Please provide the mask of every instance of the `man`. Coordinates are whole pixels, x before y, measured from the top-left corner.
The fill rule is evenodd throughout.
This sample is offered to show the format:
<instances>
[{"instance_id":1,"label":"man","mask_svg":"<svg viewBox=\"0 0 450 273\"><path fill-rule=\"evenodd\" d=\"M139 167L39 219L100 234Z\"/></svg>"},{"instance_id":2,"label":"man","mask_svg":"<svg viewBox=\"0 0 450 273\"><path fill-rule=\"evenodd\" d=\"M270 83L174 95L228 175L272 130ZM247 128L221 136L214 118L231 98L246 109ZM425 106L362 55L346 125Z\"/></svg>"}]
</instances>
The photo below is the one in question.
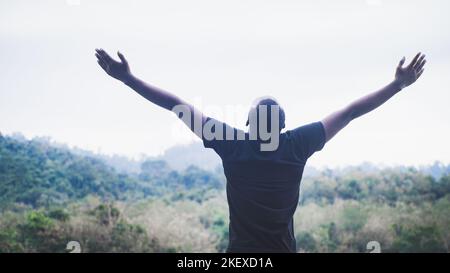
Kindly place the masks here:
<instances>
[{"instance_id":1,"label":"man","mask_svg":"<svg viewBox=\"0 0 450 273\"><path fill-rule=\"evenodd\" d=\"M258 99L251 108L247 123L250 127L248 132L241 131L204 115L194 107L176 96L170 93L145 83L133 75L124 56L118 51L120 62L113 59L102 49L95 49L99 65L111 76L126 84L148 100L168 110L175 112L192 131L203 140L204 146L213 149L221 157L227 181L227 196L230 214L230 233L228 252L296 252L296 246L293 227L293 216L298 204L300 182L307 159L314 153L322 149L325 143L354 119L377 108L401 90L415 82L424 72L425 56L418 52L409 65L404 66L405 58L401 60L396 70L394 80L384 87L357 100L319 121L281 133L284 126L285 113L274 99L269 97Z\"/></svg>"}]
</instances>

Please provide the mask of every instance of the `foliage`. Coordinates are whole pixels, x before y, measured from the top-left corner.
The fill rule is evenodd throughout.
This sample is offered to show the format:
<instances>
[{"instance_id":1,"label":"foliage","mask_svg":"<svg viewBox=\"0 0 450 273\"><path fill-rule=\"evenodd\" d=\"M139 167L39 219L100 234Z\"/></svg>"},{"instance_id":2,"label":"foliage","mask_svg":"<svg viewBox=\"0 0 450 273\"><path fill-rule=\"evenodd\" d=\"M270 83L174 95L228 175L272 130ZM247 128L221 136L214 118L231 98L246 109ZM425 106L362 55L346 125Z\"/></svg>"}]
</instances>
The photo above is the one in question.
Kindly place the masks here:
<instances>
[{"instance_id":1,"label":"foliage","mask_svg":"<svg viewBox=\"0 0 450 273\"><path fill-rule=\"evenodd\" d=\"M83 252L224 252L228 244L228 210L224 188L225 180L220 171L213 172L194 166L181 170L174 170L163 160L150 160L142 161L140 173L120 173L99 158L75 153L65 147L55 147L47 142L19 140L0 136L0 252L67 252L66 246L69 241L78 241ZM449 252L450 238L450 167L435 163L430 169L402 167L378 169L359 166L332 170L328 169L303 177L300 201L294 220L298 252L367 252L367 243L374 240L380 243L382 252Z\"/></svg>"},{"instance_id":2,"label":"foliage","mask_svg":"<svg viewBox=\"0 0 450 273\"><path fill-rule=\"evenodd\" d=\"M54 147L47 142L35 141L20 141L7 137L0 136L0 208L4 208L13 203L23 203L36 208L47 207L57 204L61 205L72 201L76 201L91 195L99 196L104 200L135 200L153 196L161 196L173 192L174 188L182 190L195 188L200 191L213 188L218 189L223 188L223 181L215 174L192 166L181 173L171 170L164 161L145 161L142 165L140 174L135 176L129 174L119 173L102 161L96 158L76 155L66 149ZM202 201L198 197L196 201Z\"/></svg>"}]
</instances>

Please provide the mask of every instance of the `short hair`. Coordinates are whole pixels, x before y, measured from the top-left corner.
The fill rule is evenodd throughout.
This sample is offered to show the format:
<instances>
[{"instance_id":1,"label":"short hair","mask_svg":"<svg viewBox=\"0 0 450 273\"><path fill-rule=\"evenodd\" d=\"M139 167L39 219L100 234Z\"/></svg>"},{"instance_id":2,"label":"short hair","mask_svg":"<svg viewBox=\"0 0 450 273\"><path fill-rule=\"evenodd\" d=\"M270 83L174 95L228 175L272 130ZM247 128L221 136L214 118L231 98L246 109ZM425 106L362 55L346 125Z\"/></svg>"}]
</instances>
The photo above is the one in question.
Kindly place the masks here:
<instances>
[{"instance_id":1,"label":"short hair","mask_svg":"<svg viewBox=\"0 0 450 273\"><path fill-rule=\"evenodd\" d=\"M257 119L257 123L259 126L259 120L260 106L264 106L263 105L267 107L267 125L269 130L271 130L271 118L272 106L277 106L279 110L279 128L280 132L284 127L285 129L285 113L282 107L281 107L276 99L270 96L265 96L255 99L250 110L246 125L247 127L250 123L250 115L252 112L252 110L256 110Z\"/></svg>"}]
</instances>

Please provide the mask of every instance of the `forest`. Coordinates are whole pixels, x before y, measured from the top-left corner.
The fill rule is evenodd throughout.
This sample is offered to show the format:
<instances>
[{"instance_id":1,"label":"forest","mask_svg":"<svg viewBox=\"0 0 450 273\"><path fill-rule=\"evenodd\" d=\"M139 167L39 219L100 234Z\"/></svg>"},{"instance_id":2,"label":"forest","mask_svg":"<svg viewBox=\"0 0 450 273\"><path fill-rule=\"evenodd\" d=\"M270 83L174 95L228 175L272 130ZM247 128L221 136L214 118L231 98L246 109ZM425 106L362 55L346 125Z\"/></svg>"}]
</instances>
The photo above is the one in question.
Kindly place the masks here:
<instances>
[{"instance_id":1,"label":"forest","mask_svg":"<svg viewBox=\"0 0 450 273\"><path fill-rule=\"evenodd\" d=\"M228 240L228 210L225 191L225 178L220 166L214 169L205 169L200 166L192 165L182 169L173 169L165 159L149 158L141 161L136 171L127 171L92 153L80 153L70 148L58 146L50 142L37 139L30 140L0 135L0 252L69 252L66 248L69 241L79 242L82 252L225 252ZM450 166L437 162L433 165L420 167L399 166L395 167L379 167L367 164L336 169L305 171L298 208L294 218L298 252L368 252L367 244L373 240L379 243L381 252L450 252Z\"/></svg>"}]
</instances>

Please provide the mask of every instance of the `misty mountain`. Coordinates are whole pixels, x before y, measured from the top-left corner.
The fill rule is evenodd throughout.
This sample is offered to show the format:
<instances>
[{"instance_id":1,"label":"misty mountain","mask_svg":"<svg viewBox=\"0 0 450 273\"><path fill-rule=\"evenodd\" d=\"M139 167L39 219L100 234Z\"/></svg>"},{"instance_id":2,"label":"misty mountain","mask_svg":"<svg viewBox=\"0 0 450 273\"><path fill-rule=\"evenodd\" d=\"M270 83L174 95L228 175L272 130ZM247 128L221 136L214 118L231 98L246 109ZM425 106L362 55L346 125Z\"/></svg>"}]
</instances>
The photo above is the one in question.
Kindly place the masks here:
<instances>
[{"instance_id":1,"label":"misty mountain","mask_svg":"<svg viewBox=\"0 0 450 273\"><path fill-rule=\"evenodd\" d=\"M219 156L211 149L205 148L201 142L194 142L187 145L178 145L168 149L164 153L164 154L156 158L168 162L170 167L176 170L183 170L192 165L194 165L200 168L207 170L214 170L221 165L221 160Z\"/></svg>"},{"instance_id":2,"label":"misty mountain","mask_svg":"<svg viewBox=\"0 0 450 273\"><path fill-rule=\"evenodd\" d=\"M169 167L177 171L183 171L192 166L208 171L216 171L221 168L221 161L219 156L211 149L204 148L201 142L195 142L184 145L176 145L166 150L162 155L154 157L149 156L138 159L134 159L120 154L108 155L102 154L78 148L70 148L65 144L53 141L48 137L34 137L33 141L47 144L60 149L70 151L72 154L100 159L104 163L114 168L118 173L137 174L141 173L141 166L144 161L149 160L161 160L166 161ZM378 173L381 169L391 168L401 172L408 172L412 166L405 166L401 165L393 166L388 166L380 165L368 162L364 162L358 165L346 166L332 169L333 175L343 175L356 170L368 174ZM437 161L432 164L419 166L417 170L436 179L440 179L442 177L450 174L450 165ZM319 175L324 171L332 171L327 168L318 168L307 165L304 170L303 177L315 177ZM20 133L14 133L8 137L22 143L29 141Z\"/></svg>"}]
</instances>

